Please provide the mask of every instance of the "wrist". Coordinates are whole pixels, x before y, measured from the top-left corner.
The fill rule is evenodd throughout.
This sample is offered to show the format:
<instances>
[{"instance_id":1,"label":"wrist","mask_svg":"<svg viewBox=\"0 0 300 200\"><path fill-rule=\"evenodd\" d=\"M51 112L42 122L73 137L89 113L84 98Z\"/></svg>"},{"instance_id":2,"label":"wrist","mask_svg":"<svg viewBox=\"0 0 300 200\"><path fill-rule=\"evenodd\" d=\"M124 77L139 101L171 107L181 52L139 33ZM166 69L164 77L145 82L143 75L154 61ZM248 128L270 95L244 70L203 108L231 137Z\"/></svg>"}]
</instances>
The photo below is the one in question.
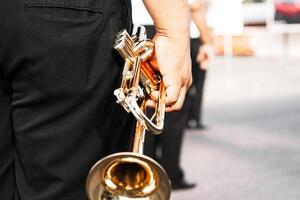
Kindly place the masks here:
<instances>
[{"instance_id":1,"label":"wrist","mask_svg":"<svg viewBox=\"0 0 300 200\"><path fill-rule=\"evenodd\" d=\"M188 36L189 34L190 18L190 14L188 5L186 0L144 0L145 5L151 16L154 22L155 27L157 32L162 35L169 35L180 36L178 35Z\"/></svg>"},{"instance_id":2,"label":"wrist","mask_svg":"<svg viewBox=\"0 0 300 200\"><path fill-rule=\"evenodd\" d=\"M213 38L210 36L204 36L200 37L200 43L204 45L207 45L205 44L209 45L213 45Z\"/></svg>"}]
</instances>

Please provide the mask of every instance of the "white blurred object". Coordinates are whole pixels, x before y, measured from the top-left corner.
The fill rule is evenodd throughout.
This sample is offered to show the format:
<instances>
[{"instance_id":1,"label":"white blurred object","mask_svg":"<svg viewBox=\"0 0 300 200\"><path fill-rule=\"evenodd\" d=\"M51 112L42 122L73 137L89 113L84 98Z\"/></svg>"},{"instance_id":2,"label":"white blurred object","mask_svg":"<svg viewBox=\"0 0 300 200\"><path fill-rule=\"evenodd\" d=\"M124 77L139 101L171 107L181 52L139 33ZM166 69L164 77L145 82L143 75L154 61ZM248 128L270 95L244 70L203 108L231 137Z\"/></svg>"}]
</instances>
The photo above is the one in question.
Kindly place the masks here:
<instances>
[{"instance_id":1,"label":"white blurred object","mask_svg":"<svg viewBox=\"0 0 300 200\"><path fill-rule=\"evenodd\" d=\"M243 22L243 14L242 1L240 0L212 0L210 3L210 8L208 14L208 21L209 25L213 28L216 35L225 35L229 36L238 35L242 34L244 25Z\"/></svg>"},{"instance_id":2,"label":"white blurred object","mask_svg":"<svg viewBox=\"0 0 300 200\"><path fill-rule=\"evenodd\" d=\"M154 24L152 19L144 5L144 4L142 0L132 0L132 16L133 22L134 24L145 25L152 25Z\"/></svg>"},{"instance_id":3,"label":"white blurred object","mask_svg":"<svg viewBox=\"0 0 300 200\"><path fill-rule=\"evenodd\" d=\"M233 45L232 36L241 35L244 29L243 17L243 13L242 0L211 0L207 18L208 20L208 24L213 28L215 35L219 35L224 36L224 54L227 58L226 64L231 65L233 54Z\"/></svg>"},{"instance_id":4,"label":"white blurred object","mask_svg":"<svg viewBox=\"0 0 300 200\"><path fill-rule=\"evenodd\" d=\"M257 24L266 24L267 18L267 3L265 2L256 2L254 3L247 3L243 4L243 19L244 23L248 25Z\"/></svg>"}]
</instances>

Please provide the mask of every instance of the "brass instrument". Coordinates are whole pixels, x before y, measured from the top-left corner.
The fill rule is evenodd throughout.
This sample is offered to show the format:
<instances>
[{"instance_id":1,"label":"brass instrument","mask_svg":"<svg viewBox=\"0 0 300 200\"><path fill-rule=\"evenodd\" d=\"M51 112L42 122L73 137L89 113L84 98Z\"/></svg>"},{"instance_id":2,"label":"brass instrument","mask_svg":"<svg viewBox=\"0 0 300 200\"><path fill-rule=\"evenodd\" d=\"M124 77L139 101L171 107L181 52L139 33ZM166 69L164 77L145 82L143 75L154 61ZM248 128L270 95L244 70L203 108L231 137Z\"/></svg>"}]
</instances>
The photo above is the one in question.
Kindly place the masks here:
<instances>
[{"instance_id":1,"label":"brass instrument","mask_svg":"<svg viewBox=\"0 0 300 200\"><path fill-rule=\"evenodd\" d=\"M162 132L164 120L166 91L161 79L161 75L153 69L148 61L154 53L154 44L149 40L147 40L145 28L142 26L135 26L131 37L125 30L117 34L114 48L118 51L125 61L122 77L121 87L114 92L118 103L123 106L126 111L132 113L137 120L132 152L123 152L110 155L97 162L91 169L88 175L86 185L86 189L89 200L128 200L132 199L141 200L169 200L171 188L169 179L165 171L157 162L143 154L143 149L144 135L146 129L155 134L159 134ZM154 114L150 118L146 116L147 107L145 102L151 98L151 91L159 91L159 96L155 108Z\"/></svg>"}]
</instances>

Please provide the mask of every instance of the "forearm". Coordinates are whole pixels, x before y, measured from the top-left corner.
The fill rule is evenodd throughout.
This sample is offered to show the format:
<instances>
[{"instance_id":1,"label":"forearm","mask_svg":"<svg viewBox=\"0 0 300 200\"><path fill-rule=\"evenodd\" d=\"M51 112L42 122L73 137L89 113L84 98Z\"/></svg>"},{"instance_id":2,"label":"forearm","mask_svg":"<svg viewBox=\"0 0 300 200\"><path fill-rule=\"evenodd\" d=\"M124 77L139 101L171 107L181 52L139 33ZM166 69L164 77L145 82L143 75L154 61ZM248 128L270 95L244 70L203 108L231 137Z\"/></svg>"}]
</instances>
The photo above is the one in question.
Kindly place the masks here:
<instances>
[{"instance_id":1,"label":"forearm","mask_svg":"<svg viewBox=\"0 0 300 200\"><path fill-rule=\"evenodd\" d=\"M190 20L189 9L186 0L143 0L145 5L153 20L157 33L168 36L183 37L189 37L189 18Z\"/></svg>"},{"instance_id":2,"label":"forearm","mask_svg":"<svg viewBox=\"0 0 300 200\"><path fill-rule=\"evenodd\" d=\"M191 5L190 6L191 14L193 22L194 21L200 32L200 41L206 44L210 44L213 42L213 38L210 30L206 22L205 2L202 0L198 0L200 1L197 1Z\"/></svg>"},{"instance_id":3,"label":"forearm","mask_svg":"<svg viewBox=\"0 0 300 200\"><path fill-rule=\"evenodd\" d=\"M182 107L187 89L188 89L192 82L190 54L189 37L189 32L190 16L188 6L186 0L143 0L146 7L154 22L156 33L153 39L155 46L155 56L152 57L151 64L161 73L166 90L166 111L171 111L178 110Z\"/></svg>"}]
</instances>

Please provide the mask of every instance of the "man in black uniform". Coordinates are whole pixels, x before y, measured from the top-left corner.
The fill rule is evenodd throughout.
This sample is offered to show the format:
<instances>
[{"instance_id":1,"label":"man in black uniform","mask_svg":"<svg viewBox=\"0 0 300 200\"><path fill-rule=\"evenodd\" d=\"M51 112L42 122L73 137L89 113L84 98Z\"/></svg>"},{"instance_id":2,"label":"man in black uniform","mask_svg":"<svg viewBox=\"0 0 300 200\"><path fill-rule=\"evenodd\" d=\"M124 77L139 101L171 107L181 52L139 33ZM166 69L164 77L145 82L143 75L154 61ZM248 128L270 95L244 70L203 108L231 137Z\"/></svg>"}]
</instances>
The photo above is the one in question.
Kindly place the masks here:
<instances>
[{"instance_id":1,"label":"man in black uniform","mask_svg":"<svg viewBox=\"0 0 300 200\"><path fill-rule=\"evenodd\" d=\"M122 70L122 63L112 48L116 33L125 28L129 30L131 21L129 0L5 0L0 2L0 200L86 200L85 187L85 180L90 167L98 160L106 155L114 152L126 150L129 136L132 132L133 119L116 104L113 94L114 89L118 87L118 80ZM159 30L155 41L156 47L156 62L162 74L167 90L167 111L181 109L186 91L191 83L191 75L188 36L188 12L186 4L183 0L144 0ZM166 17L160 13L169 13Z\"/></svg>"},{"instance_id":2,"label":"man in black uniform","mask_svg":"<svg viewBox=\"0 0 300 200\"><path fill-rule=\"evenodd\" d=\"M204 0L194 0L190 7L191 11L192 18L195 23L196 27L191 27L191 34L197 30L192 30L192 28L197 28L201 35L196 37L191 37L191 49L192 69L193 83L188 93L188 104L186 110L188 114L187 119L187 127L195 129L205 129L206 127L203 123L202 115L203 111L202 107L204 88L207 70L209 63L213 57L213 46L212 48L213 39L212 35L208 26L206 22L206 6Z\"/></svg>"}]
</instances>

